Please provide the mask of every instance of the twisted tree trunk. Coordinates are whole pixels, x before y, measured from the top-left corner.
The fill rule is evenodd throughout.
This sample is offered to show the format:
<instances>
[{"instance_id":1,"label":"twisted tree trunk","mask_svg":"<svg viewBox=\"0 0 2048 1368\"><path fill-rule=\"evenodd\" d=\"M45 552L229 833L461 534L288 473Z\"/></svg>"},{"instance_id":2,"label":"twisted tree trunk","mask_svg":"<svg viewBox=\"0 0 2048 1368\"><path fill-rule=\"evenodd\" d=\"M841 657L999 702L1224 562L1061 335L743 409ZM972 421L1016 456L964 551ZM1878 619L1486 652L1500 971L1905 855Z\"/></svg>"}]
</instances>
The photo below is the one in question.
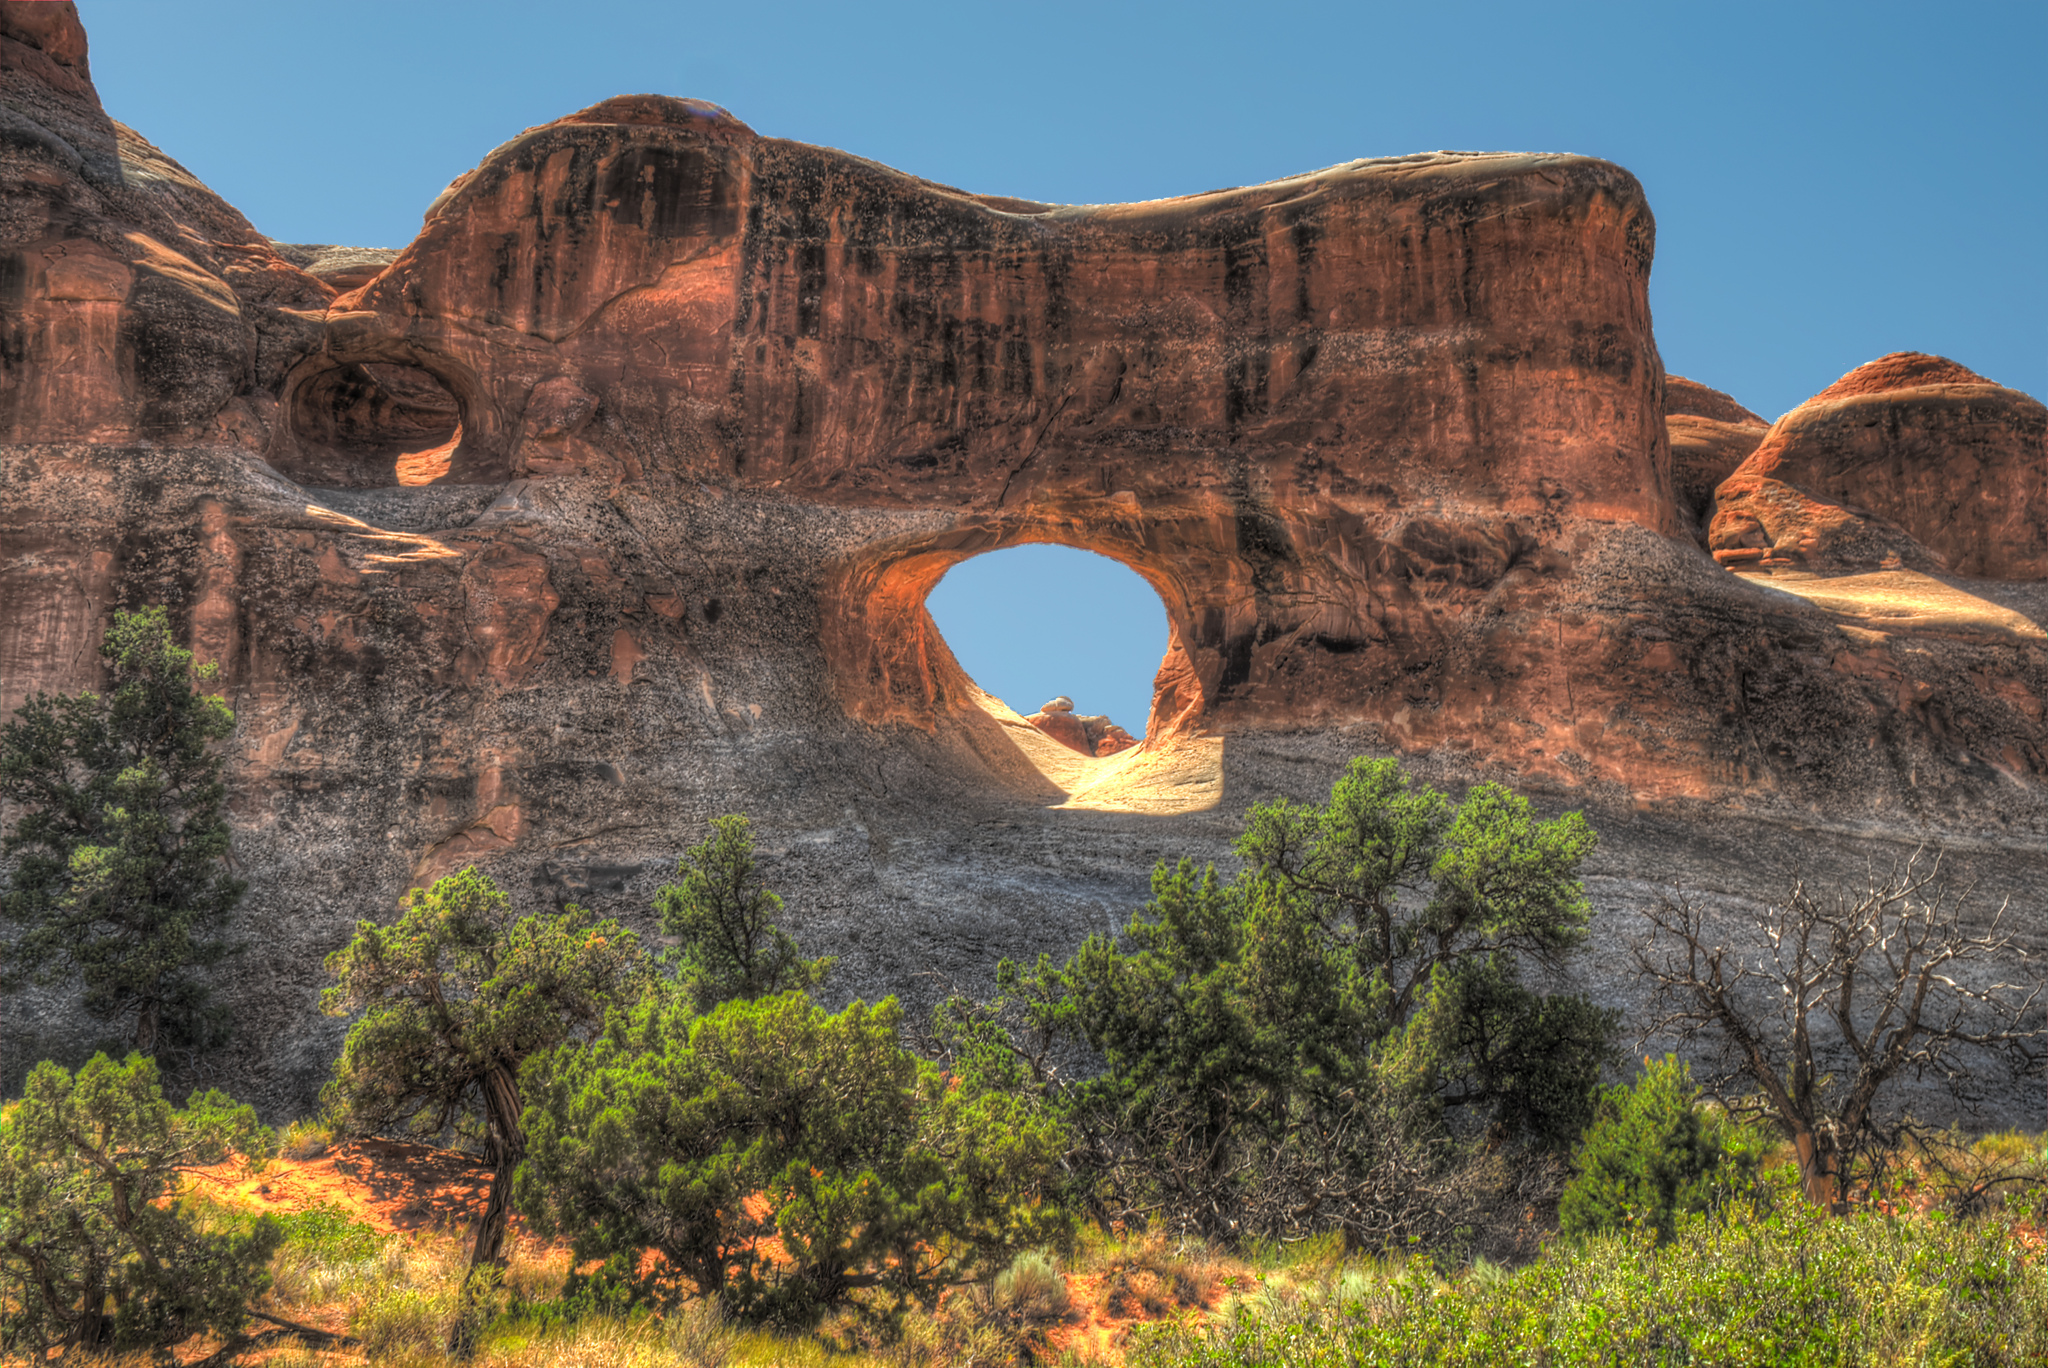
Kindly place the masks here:
<instances>
[{"instance_id":1,"label":"twisted tree trunk","mask_svg":"<svg viewBox=\"0 0 2048 1368\"><path fill-rule=\"evenodd\" d=\"M499 1064L484 1077L483 1085L495 1162L491 1185L477 1229L449 1344L450 1353L463 1360L473 1356L482 1325L476 1273L480 1267L504 1268L506 1261L504 1246L510 1218L510 1198L514 1172L524 1156L524 1135L521 1120L522 1109L515 1076L509 1068Z\"/></svg>"}]
</instances>

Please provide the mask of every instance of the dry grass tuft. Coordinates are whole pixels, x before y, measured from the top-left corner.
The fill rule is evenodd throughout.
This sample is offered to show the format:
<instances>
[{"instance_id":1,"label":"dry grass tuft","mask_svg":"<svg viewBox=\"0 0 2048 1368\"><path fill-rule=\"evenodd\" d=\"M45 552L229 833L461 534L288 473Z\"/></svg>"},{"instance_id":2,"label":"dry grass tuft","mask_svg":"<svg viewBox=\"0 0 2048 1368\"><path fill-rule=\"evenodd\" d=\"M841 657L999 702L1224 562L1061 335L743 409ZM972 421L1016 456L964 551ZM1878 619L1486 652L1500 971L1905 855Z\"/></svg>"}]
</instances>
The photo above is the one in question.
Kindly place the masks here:
<instances>
[{"instance_id":1,"label":"dry grass tuft","mask_svg":"<svg viewBox=\"0 0 2048 1368\"><path fill-rule=\"evenodd\" d=\"M289 1124L279 1136L279 1154L286 1159L303 1162L323 1157L332 1149L338 1139L334 1127L318 1120L302 1119Z\"/></svg>"},{"instance_id":2,"label":"dry grass tuft","mask_svg":"<svg viewBox=\"0 0 2048 1368\"><path fill-rule=\"evenodd\" d=\"M1051 1257L1043 1252L1028 1252L1018 1256L1007 1270L994 1280L991 1297L995 1310L1028 1324L1048 1323L1065 1319L1072 1313L1072 1300L1064 1277Z\"/></svg>"},{"instance_id":3,"label":"dry grass tuft","mask_svg":"<svg viewBox=\"0 0 2048 1368\"><path fill-rule=\"evenodd\" d=\"M1154 1232L1130 1237L1107 1250L1100 1299L1105 1311L1120 1318L1153 1320L1189 1309L1207 1307L1219 1290L1224 1273L1223 1262L1204 1244L1185 1242L1173 1245L1165 1235Z\"/></svg>"}]
</instances>

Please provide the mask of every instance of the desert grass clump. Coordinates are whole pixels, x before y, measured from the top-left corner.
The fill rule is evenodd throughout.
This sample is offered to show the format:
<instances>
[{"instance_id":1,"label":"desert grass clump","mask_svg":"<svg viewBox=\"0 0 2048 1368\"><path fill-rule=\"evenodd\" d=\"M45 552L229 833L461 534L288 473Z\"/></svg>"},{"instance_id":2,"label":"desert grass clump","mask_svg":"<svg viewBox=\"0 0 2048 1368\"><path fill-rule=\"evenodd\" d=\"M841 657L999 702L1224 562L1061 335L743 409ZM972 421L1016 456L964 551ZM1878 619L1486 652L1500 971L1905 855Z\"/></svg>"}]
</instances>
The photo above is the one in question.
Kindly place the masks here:
<instances>
[{"instance_id":1,"label":"desert grass clump","mask_svg":"<svg viewBox=\"0 0 2048 1368\"><path fill-rule=\"evenodd\" d=\"M289 1124L279 1135L279 1153L282 1158L300 1162L306 1162L324 1157L333 1147L337 1140L335 1128L327 1122L316 1119L300 1119Z\"/></svg>"},{"instance_id":2,"label":"desert grass clump","mask_svg":"<svg viewBox=\"0 0 2048 1368\"><path fill-rule=\"evenodd\" d=\"M374 1289L349 1316L349 1329L371 1363L401 1365L439 1363L445 1356L444 1345L460 1299L462 1280L460 1266L451 1271L441 1264L419 1281L401 1277ZM407 1260L408 1272L417 1267L416 1261Z\"/></svg>"},{"instance_id":3,"label":"desert grass clump","mask_svg":"<svg viewBox=\"0 0 2048 1368\"><path fill-rule=\"evenodd\" d=\"M1152 1231L1128 1237L1108 1253L1100 1294L1103 1307L1115 1316L1151 1320L1193 1308L1206 1307L1217 1291L1224 1275L1223 1263L1205 1243L1198 1241L1173 1242L1162 1232Z\"/></svg>"},{"instance_id":4,"label":"desert grass clump","mask_svg":"<svg viewBox=\"0 0 2048 1368\"><path fill-rule=\"evenodd\" d=\"M271 1261L272 1283L268 1305L295 1319L323 1310L338 1311L345 1323L376 1299L412 1281L422 1261L409 1239L389 1236L357 1220L345 1207L327 1205L274 1218L285 1230L285 1241Z\"/></svg>"},{"instance_id":5,"label":"desert grass clump","mask_svg":"<svg viewBox=\"0 0 2048 1368\"><path fill-rule=\"evenodd\" d=\"M1042 1251L1028 1251L1021 1254L994 1280L991 1291L993 1304L1000 1311L1028 1324L1050 1323L1065 1319L1072 1312L1072 1302L1066 1280L1049 1254Z\"/></svg>"},{"instance_id":6,"label":"desert grass clump","mask_svg":"<svg viewBox=\"0 0 2048 1368\"><path fill-rule=\"evenodd\" d=\"M833 1360L830 1368L848 1368L864 1359L880 1368L959 1368L963 1365L1003 1365L1036 1361L1027 1334L1015 1324L999 1317L984 1289L960 1289L935 1312L913 1307L894 1320L884 1335L856 1339L842 1344L854 1357ZM779 1364L779 1359L762 1360Z\"/></svg>"},{"instance_id":7,"label":"desert grass clump","mask_svg":"<svg viewBox=\"0 0 2048 1368\"><path fill-rule=\"evenodd\" d=\"M515 1310L544 1304L560 1295L573 1269L574 1261L568 1249L560 1245L526 1241L514 1243L508 1264L500 1279L511 1308Z\"/></svg>"},{"instance_id":8,"label":"desert grass clump","mask_svg":"<svg viewBox=\"0 0 2048 1368\"><path fill-rule=\"evenodd\" d=\"M272 1264L275 1280L270 1306L286 1317L328 1323L338 1318L358 1343L355 1350L376 1366L437 1363L455 1311L466 1260L463 1242L446 1233L387 1234L352 1219L341 1207L327 1207L285 1216L289 1237Z\"/></svg>"},{"instance_id":9,"label":"desert grass clump","mask_svg":"<svg viewBox=\"0 0 2048 1368\"><path fill-rule=\"evenodd\" d=\"M722 1318L713 1304L699 1301L663 1317L594 1313L578 1319L538 1323L511 1317L483 1334L475 1362L481 1368L649 1368L720 1368L745 1361L739 1333Z\"/></svg>"}]
</instances>

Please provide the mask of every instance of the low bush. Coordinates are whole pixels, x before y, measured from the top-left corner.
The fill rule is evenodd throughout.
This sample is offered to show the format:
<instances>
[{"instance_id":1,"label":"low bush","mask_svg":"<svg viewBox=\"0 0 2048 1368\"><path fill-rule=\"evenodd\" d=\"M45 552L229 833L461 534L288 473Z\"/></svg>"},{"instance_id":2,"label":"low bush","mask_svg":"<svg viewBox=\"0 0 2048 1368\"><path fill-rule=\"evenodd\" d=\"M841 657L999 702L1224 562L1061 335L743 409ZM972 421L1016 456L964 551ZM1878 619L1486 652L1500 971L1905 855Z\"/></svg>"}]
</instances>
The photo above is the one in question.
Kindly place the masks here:
<instances>
[{"instance_id":1,"label":"low bush","mask_svg":"<svg viewBox=\"0 0 2048 1368\"><path fill-rule=\"evenodd\" d=\"M1794 1203L1771 1213L1734 1201L1716 1213L1679 1218L1672 1238L1660 1244L1651 1229L1556 1242L1538 1260L1516 1272L1444 1278L1426 1258L1354 1265L1342 1296L1300 1297L1290 1304L1250 1298L1210 1331L1163 1326L1132 1353L1134 1368L1248 1368L1352 1365L1635 1364L1707 1365L1968 1363L1980 1368L2048 1362L2048 1271L2001 1222L1930 1217L1905 1221L1869 1211L1832 1219Z\"/></svg>"},{"instance_id":2,"label":"low bush","mask_svg":"<svg viewBox=\"0 0 2048 1368\"><path fill-rule=\"evenodd\" d=\"M2003 1209L2038 1213L2048 1201L2048 1152L2041 1137L2014 1130L1973 1138L1955 1129L1918 1137L1911 1153L1889 1166L1892 1179L1884 1195L1897 1205L1938 1207L1956 1216L1977 1215Z\"/></svg>"},{"instance_id":3,"label":"low bush","mask_svg":"<svg viewBox=\"0 0 2048 1368\"><path fill-rule=\"evenodd\" d=\"M1633 1085L1608 1089L1572 1160L1577 1172L1561 1194L1558 1219L1565 1234L1603 1233L1642 1224L1661 1240L1671 1239L1679 1215L1703 1212L1753 1178L1758 1165L1757 1147L1720 1117L1702 1110L1687 1066L1669 1054L1662 1061L1650 1062Z\"/></svg>"}]
</instances>

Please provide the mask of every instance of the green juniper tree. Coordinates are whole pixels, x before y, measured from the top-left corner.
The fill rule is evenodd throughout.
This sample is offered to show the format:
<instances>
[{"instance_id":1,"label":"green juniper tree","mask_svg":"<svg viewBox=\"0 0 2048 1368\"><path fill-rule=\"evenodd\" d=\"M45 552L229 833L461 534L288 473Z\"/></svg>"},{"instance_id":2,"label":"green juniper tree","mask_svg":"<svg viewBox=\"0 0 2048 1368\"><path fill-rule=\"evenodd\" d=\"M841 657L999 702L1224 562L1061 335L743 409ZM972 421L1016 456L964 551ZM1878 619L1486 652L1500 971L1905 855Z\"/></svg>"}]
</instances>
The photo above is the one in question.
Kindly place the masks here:
<instances>
[{"instance_id":1,"label":"green juniper tree","mask_svg":"<svg viewBox=\"0 0 2048 1368\"><path fill-rule=\"evenodd\" d=\"M0 965L10 982L82 979L86 1009L104 1020L125 1020L135 1049L150 1052L168 1030L180 1043L203 1044L219 1020L207 1010L206 974L239 948L224 933L246 885L231 872L222 761L213 744L231 735L235 719L223 700L195 689L217 676L213 663L194 669L191 652L176 646L161 607L118 613L100 649L110 677L104 694L35 695L0 732L0 796L21 814L4 840L4 852L17 863L0 911L19 928Z\"/></svg>"},{"instance_id":2,"label":"green juniper tree","mask_svg":"<svg viewBox=\"0 0 2048 1368\"><path fill-rule=\"evenodd\" d=\"M930 1300L945 1286L993 1276L1016 1253L1062 1236L1067 1219L1047 1196L1066 1141L1057 1119L1017 1091L946 1073L903 1048L895 1000L825 1012L806 996L833 961L804 958L795 940L770 922L781 901L760 882L746 817L726 816L681 861L682 882L659 890L656 909L678 944L667 960L675 973L611 1015L600 1038L570 1042L532 1060L522 1078L532 1100L525 1117L529 1156L517 1175L518 1206L538 1231L572 1238L577 1259L607 1261L591 1283L634 1300L670 1300L679 1288L637 1275L641 1252L654 1248L681 1282L735 1315L755 1319L807 1319L862 1286Z\"/></svg>"},{"instance_id":3,"label":"green juniper tree","mask_svg":"<svg viewBox=\"0 0 2048 1368\"><path fill-rule=\"evenodd\" d=\"M269 1286L268 1264L284 1233L266 1217L241 1234L204 1231L170 1200L180 1167L216 1163L232 1154L259 1160L274 1152L273 1139L251 1110L217 1092L195 1093L182 1110L162 1098L155 1062L134 1054L121 1064L98 1054L74 1075L47 1061L31 1071L23 1099L0 1118L0 1356L40 1362L51 1352L159 1351L197 1334L239 1335L251 1301Z\"/></svg>"},{"instance_id":4,"label":"green juniper tree","mask_svg":"<svg viewBox=\"0 0 2048 1368\"><path fill-rule=\"evenodd\" d=\"M1061 1238L1066 1220L1048 1197L1066 1141L1057 1121L1013 1095L969 1087L902 1048L895 1000L828 1013L799 992L730 1000L700 1016L673 990L650 993L592 1043L564 1046L530 1065L529 1156L518 1177L519 1207L538 1232L572 1238L576 1260L606 1259L603 1279L657 1304L685 1290L716 1298L728 1313L748 1319L808 1320L859 1287L878 1287L930 1302L944 1287L992 1277L1019 1252ZM687 1289L635 1276L641 1252L656 1249Z\"/></svg>"},{"instance_id":5,"label":"green juniper tree","mask_svg":"<svg viewBox=\"0 0 2048 1368\"><path fill-rule=\"evenodd\" d=\"M1756 1154L1725 1120L1703 1111L1689 1069L1673 1055L1646 1062L1644 1071L1632 1086L1611 1088L1602 1096L1597 1115L1573 1154L1575 1176L1562 1193L1559 1208L1561 1227L1568 1234L1611 1232L1637 1222L1654 1230L1660 1242L1673 1239L1680 1215L1703 1212L1756 1173Z\"/></svg>"},{"instance_id":6,"label":"green juniper tree","mask_svg":"<svg viewBox=\"0 0 2048 1368\"><path fill-rule=\"evenodd\" d=\"M1020 1061L1010 1078L1062 1109L1093 1153L1076 1168L1101 1178L1091 1198L1108 1214L1139 1211L1215 1235L1280 1234L1336 1223L1357 1243L1388 1238L1445 1204L1428 1187L1449 1133L1485 1128L1555 1146L1576 1135L1590 1115L1598 1074L1609 1054L1613 1017L1579 996L1541 993L1523 982L1524 965L1557 963L1583 939L1589 911L1577 873L1597 838L1578 813L1539 821L1524 800L1495 785L1476 785L1460 803L1410 781L1393 760L1355 760L1322 805L1271 802L1253 807L1236 849L1244 865L1229 881L1185 861L1155 870L1152 900L1119 937L1093 936L1063 965L1001 966L995 1005L955 1001L942 1007L938 1031L965 1070L985 1074L1006 1050ZM1050 1067L1062 1041L1084 1046L1104 1064L1098 1075L1067 1087Z\"/></svg>"},{"instance_id":7,"label":"green juniper tree","mask_svg":"<svg viewBox=\"0 0 2048 1368\"><path fill-rule=\"evenodd\" d=\"M615 1000L632 1000L649 966L632 931L573 905L558 914L515 917L507 896L475 869L467 869L407 895L395 925L359 922L352 942L326 961L337 983L322 996L328 1014L355 1017L324 1095L330 1112L343 1127L358 1134L406 1128L428 1138L465 1124L482 1126L485 1158L496 1169L472 1248L469 1271L503 1264L514 1173L526 1151L519 1069L529 1057L596 1029ZM470 1280L450 1346L461 1354L473 1349L475 1330Z\"/></svg>"},{"instance_id":8,"label":"green juniper tree","mask_svg":"<svg viewBox=\"0 0 2048 1368\"><path fill-rule=\"evenodd\" d=\"M743 814L713 818L710 838L686 852L677 865L680 882L658 888L654 905L664 932L678 941L670 957L678 979L701 1011L727 1000L760 997L774 992L809 989L821 982L833 963L832 957L804 960L794 939L770 920L781 910L781 898L765 887L754 859L750 822Z\"/></svg>"}]
</instances>

